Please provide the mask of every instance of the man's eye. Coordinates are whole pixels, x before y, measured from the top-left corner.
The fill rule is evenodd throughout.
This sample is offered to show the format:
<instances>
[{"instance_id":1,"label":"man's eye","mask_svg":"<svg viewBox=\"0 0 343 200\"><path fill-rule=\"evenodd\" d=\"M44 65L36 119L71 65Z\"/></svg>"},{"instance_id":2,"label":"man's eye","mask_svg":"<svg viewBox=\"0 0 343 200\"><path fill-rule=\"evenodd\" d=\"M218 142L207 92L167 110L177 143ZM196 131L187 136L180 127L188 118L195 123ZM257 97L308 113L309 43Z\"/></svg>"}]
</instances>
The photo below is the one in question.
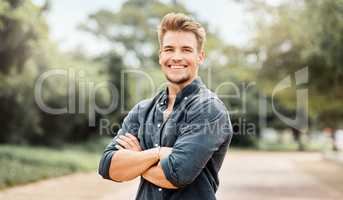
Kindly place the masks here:
<instances>
[{"instance_id":1,"label":"man's eye","mask_svg":"<svg viewBox=\"0 0 343 200\"><path fill-rule=\"evenodd\" d=\"M192 50L190 49L184 49L185 52L192 52Z\"/></svg>"},{"instance_id":2,"label":"man's eye","mask_svg":"<svg viewBox=\"0 0 343 200\"><path fill-rule=\"evenodd\" d=\"M172 51L172 49L166 49L163 51L168 52Z\"/></svg>"}]
</instances>

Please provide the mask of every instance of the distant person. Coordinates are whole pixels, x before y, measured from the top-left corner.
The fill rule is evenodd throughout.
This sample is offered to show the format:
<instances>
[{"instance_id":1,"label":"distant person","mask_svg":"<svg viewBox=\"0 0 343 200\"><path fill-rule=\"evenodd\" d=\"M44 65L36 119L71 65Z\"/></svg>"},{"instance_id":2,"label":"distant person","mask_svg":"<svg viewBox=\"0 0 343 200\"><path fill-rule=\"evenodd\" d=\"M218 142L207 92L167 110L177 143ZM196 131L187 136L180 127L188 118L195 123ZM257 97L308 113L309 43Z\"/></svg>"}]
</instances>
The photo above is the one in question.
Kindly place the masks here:
<instances>
[{"instance_id":1,"label":"distant person","mask_svg":"<svg viewBox=\"0 0 343 200\"><path fill-rule=\"evenodd\" d=\"M206 34L202 25L186 15L178 13L168 13L161 21L158 31L160 48L159 53L159 63L162 71L168 81L167 87L151 99L141 101L132 109L124 120L122 126L117 135L104 151L99 167L99 172L104 178L119 182L131 180L139 176L141 177L136 199L141 200L155 200L159 199L178 200L207 200L216 199L215 194L219 185L218 174L232 136L232 129L227 109L220 99L206 87L198 76L199 65L203 63L205 58L204 45Z\"/></svg>"}]
</instances>

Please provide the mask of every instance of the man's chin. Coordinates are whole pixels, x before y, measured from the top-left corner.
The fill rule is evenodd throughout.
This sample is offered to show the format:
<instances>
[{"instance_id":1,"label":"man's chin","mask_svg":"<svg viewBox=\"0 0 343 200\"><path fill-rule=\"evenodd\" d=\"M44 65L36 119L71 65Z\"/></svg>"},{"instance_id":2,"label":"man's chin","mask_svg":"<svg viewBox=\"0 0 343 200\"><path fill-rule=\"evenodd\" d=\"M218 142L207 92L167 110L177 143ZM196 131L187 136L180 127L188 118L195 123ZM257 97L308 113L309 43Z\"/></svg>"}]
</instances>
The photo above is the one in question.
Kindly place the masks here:
<instances>
[{"instance_id":1,"label":"man's chin","mask_svg":"<svg viewBox=\"0 0 343 200\"><path fill-rule=\"evenodd\" d=\"M170 77L166 76L167 80L172 83L175 84L183 84L190 80L190 77L175 78Z\"/></svg>"}]
</instances>

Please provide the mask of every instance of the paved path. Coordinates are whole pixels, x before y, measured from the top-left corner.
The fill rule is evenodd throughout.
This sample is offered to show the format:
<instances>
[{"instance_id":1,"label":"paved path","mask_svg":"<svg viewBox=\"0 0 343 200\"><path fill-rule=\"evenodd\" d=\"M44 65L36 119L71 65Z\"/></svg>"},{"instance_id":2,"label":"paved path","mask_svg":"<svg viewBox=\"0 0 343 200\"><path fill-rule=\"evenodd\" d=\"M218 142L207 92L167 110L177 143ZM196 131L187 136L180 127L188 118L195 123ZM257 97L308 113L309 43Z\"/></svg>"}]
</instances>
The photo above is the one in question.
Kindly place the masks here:
<instances>
[{"instance_id":1,"label":"paved path","mask_svg":"<svg viewBox=\"0 0 343 200\"><path fill-rule=\"evenodd\" d=\"M263 153L245 152L243 153L235 153L229 154L221 172L222 179L220 188L218 192L218 199L223 200L229 199L238 200L335 200L343 200L343 167L327 161L323 161L321 154L317 153Z\"/></svg>"},{"instance_id":2,"label":"paved path","mask_svg":"<svg viewBox=\"0 0 343 200\"><path fill-rule=\"evenodd\" d=\"M343 200L343 167L339 166L334 163L327 161L323 161L320 153L277 153L255 152L230 152L227 157L220 174L221 182L217 195L219 200L317 200ZM114 183L110 181L103 180L95 173L81 173L43 181L23 186L16 187L0 192L0 200L36 200L40 199L45 200L83 200L87 199L98 200L117 200L134 199L137 185L137 180L126 183Z\"/></svg>"}]
</instances>

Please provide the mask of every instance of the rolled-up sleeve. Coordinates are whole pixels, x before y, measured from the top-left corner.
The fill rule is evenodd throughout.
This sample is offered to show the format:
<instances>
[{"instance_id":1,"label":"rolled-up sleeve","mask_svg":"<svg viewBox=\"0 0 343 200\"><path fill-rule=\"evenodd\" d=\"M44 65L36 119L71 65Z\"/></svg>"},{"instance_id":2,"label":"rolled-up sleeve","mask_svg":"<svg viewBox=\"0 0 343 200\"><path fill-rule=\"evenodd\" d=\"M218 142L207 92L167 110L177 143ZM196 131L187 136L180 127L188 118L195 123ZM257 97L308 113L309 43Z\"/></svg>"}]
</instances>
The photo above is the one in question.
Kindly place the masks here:
<instances>
[{"instance_id":1,"label":"rolled-up sleeve","mask_svg":"<svg viewBox=\"0 0 343 200\"><path fill-rule=\"evenodd\" d=\"M227 144L227 141L231 139L232 133L232 129L228 113L224 105L216 99L210 99L197 105L196 105L186 114L188 118L185 125L181 129L180 133L173 147L172 153L166 158L161 161L161 166L166 177L172 184L180 188L192 183L201 172L211 157L223 144Z\"/></svg>"},{"instance_id":2,"label":"rolled-up sleeve","mask_svg":"<svg viewBox=\"0 0 343 200\"><path fill-rule=\"evenodd\" d=\"M137 137L138 133L139 125L138 115L139 111L139 105L137 104L128 114L124 119L121 128L111 142L105 149L101 158L99 165L98 172L103 178L112 180L111 179L109 175L109 170L111 163L112 158L114 154L118 149L115 147L117 144L116 139L121 135L122 135L126 133L130 133Z\"/></svg>"}]
</instances>

